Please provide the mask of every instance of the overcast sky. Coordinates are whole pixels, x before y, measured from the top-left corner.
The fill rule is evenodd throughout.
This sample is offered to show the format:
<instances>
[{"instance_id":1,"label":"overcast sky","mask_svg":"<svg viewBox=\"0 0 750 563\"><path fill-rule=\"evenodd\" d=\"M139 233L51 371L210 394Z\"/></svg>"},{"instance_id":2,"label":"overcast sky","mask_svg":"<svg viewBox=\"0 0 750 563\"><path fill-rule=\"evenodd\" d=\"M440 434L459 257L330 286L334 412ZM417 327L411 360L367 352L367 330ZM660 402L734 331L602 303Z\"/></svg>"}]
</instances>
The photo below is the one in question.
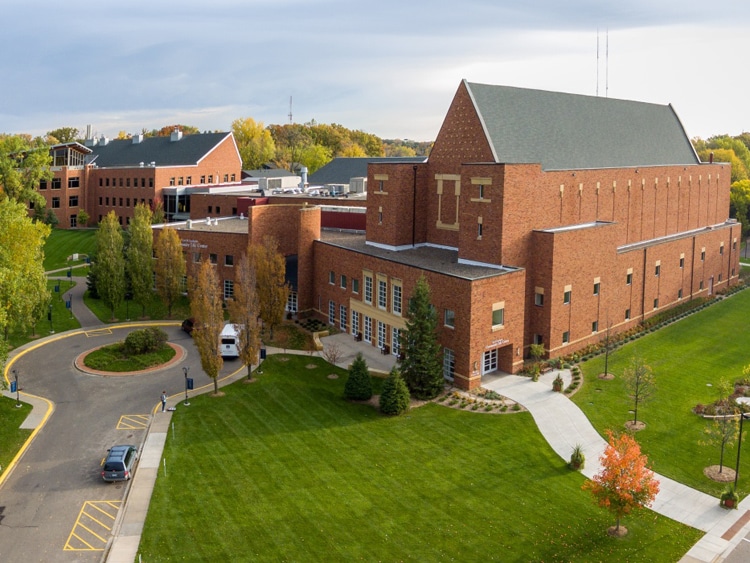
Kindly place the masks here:
<instances>
[{"instance_id":1,"label":"overcast sky","mask_svg":"<svg viewBox=\"0 0 750 563\"><path fill-rule=\"evenodd\" d=\"M205 130L228 130L234 118L251 117L267 125L288 123L291 97L294 122L337 123L388 138L434 140L460 80L592 95L600 96L673 105L691 138L726 133L734 135L750 129L750 78L742 49L750 24L750 1L741 0L704 3L669 0L377 0L365 3L357 0L103 0L83 3L19 0L1 0L0 15L0 132L42 134L57 127L70 126L83 130L90 123L96 133L114 136L121 130L131 133L181 122Z\"/></svg>"}]
</instances>

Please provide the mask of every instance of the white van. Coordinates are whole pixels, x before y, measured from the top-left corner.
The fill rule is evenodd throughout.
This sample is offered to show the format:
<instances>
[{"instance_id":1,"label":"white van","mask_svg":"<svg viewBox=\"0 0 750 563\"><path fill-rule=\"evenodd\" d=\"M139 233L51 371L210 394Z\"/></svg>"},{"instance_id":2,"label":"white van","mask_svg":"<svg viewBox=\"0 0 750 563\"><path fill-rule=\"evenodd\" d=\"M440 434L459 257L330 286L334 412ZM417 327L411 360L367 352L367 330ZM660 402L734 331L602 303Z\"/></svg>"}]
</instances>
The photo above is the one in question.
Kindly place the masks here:
<instances>
[{"instance_id":1,"label":"white van","mask_svg":"<svg viewBox=\"0 0 750 563\"><path fill-rule=\"evenodd\" d=\"M235 358L239 356L239 337L238 332L234 324L229 323L224 326L220 336L220 353L222 357L230 357Z\"/></svg>"}]
</instances>

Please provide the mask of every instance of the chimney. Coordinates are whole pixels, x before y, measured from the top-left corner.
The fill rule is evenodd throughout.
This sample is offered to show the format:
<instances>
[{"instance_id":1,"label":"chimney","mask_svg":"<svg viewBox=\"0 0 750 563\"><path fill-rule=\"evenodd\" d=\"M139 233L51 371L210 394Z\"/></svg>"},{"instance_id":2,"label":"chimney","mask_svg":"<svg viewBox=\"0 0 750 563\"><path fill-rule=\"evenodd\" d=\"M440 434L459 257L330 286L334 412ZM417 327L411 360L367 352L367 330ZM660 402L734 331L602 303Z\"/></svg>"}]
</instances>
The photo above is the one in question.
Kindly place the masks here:
<instances>
[{"instance_id":1,"label":"chimney","mask_svg":"<svg viewBox=\"0 0 750 563\"><path fill-rule=\"evenodd\" d=\"M143 141L143 137L144 138L142 133L139 133L132 136L132 143L135 144L139 144Z\"/></svg>"},{"instance_id":2,"label":"chimney","mask_svg":"<svg viewBox=\"0 0 750 563\"><path fill-rule=\"evenodd\" d=\"M171 142L181 141L183 134L176 126L175 128L171 134L170 139Z\"/></svg>"},{"instance_id":3,"label":"chimney","mask_svg":"<svg viewBox=\"0 0 750 563\"><path fill-rule=\"evenodd\" d=\"M712 165L714 161L714 155L713 151L711 151L709 157L709 161Z\"/></svg>"},{"instance_id":4,"label":"chimney","mask_svg":"<svg viewBox=\"0 0 750 563\"><path fill-rule=\"evenodd\" d=\"M301 168L301 178L300 189L304 191L306 187L307 183L307 175L308 171L307 167L303 166Z\"/></svg>"}]
</instances>

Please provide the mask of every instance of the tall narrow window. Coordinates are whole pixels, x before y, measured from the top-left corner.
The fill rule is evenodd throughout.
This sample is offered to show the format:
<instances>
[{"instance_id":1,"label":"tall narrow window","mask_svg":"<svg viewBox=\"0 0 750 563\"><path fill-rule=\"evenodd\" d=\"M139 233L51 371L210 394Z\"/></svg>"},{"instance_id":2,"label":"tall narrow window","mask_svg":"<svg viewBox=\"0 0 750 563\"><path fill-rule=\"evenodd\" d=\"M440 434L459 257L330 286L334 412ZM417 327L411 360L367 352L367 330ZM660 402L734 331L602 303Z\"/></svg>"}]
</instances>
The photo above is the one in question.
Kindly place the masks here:
<instances>
[{"instance_id":1,"label":"tall narrow window","mask_svg":"<svg viewBox=\"0 0 750 563\"><path fill-rule=\"evenodd\" d=\"M402 311L402 286L395 283L392 286L392 313L396 315L401 315Z\"/></svg>"},{"instance_id":2,"label":"tall narrow window","mask_svg":"<svg viewBox=\"0 0 750 563\"><path fill-rule=\"evenodd\" d=\"M372 304L373 284L373 280L371 276L365 275L364 278L364 302L368 304Z\"/></svg>"},{"instance_id":3,"label":"tall narrow window","mask_svg":"<svg viewBox=\"0 0 750 563\"><path fill-rule=\"evenodd\" d=\"M386 309L387 305L387 281L380 279L378 281L378 307L382 309Z\"/></svg>"}]
</instances>

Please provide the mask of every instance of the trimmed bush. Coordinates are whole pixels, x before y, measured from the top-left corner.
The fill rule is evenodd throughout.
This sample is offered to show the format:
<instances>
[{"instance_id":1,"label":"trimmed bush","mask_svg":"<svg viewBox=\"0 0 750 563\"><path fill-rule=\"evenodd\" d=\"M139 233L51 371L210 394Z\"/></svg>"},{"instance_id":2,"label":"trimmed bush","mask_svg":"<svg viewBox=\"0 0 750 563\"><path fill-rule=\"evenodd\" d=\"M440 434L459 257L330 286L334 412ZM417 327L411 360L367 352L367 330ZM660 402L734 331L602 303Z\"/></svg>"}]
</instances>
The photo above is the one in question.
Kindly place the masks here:
<instances>
[{"instance_id":1,"label":"trimmed bush","mask_svg":"<svg viewBox=\"0 0 750 563\"><path fill-rule=\"evenodd\" d=\"M371 377L366 362L360 352L352 364L344 390L344 395L346 399L353 400L369 400L373 394Z\"/></svg>"},{"instance_id":2,"label":"trimmed bush","mask_svg":"<svg viewBox=\"0 0 750 563\"><path fill-rule=\"evenodd\" d=\"M160 349L166 344L168 336L165 331L158 327L147 327L147 328L136 330L128 334L124 343L124 350L127 355L138 355L156 351Z\"/></svg>"},{"instance_id":3,"label":"trimmed bush","mask_svg":"<svg viewBox=\"0 0 750 563\"><path fill-rule=\"evenodd\" d=\"M410 402L410 396L408 388L398 369L394 366L383 385L380 400L380 409L384 414L393 415L398 415L402 414L408 410Z\"/></svg>"}]
</instances>

